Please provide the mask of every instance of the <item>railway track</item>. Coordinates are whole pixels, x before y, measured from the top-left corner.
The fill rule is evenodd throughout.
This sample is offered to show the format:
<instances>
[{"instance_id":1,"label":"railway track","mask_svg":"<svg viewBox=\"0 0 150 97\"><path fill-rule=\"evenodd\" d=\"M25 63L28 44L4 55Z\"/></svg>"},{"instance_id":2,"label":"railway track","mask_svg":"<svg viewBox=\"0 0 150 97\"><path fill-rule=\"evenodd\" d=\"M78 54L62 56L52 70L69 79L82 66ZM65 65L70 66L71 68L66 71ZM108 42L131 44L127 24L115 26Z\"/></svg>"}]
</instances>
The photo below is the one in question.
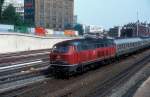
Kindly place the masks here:
<instances>
[{"instance_id":1,"label":"railway track","mask_svg":"<svg viewBox=\"0 0 150 97\"><path fill-rule=\"evenodd\" d=\"M123 83L128 79L132 77L135 73L145 66L149 61L150 63L150 55L147 56L143 59L142 59L139 61L135 63L133 64L135 65L133 65L127 69L123 71L116 76L110 79L105 81L101 84L97 86L94 90L90 91L92 92L88 94L89 95L85 97L106 97L111 93L113 89Z\"/></svg>"},{"instance_id":2,"label":"railway track","mask_svg":"<svg viewBox=\"0 0 150 97\"><path fill-rule=\"evenodd\" d=\"M37 82L47 79L45 75L46 70L49 68L48 54L49 50L41 50L37 51L34 51L33 54L31 50L30 52L14 53L9 55L8 54L0 55L0 63L3 63L0 66L0 94L6 93L10 91L12 91L27 85ZM11 97L13 96L9 96L7 97ZM28 60L29 59L31 60Z\"/></svg>"},{"instance_id":3,"label":"railway track","mask_svg":"<svg viewBox=\"0 0 150 97\"><path fill-rule=\"evenodd\" d=\"M50 51L52 49L39 49L41 50L37 50L23 51L19 52L11 53L0 54L0 59L3 58L12 57L10 56L15 56L26 55L40 53Z\"/></svg>"},{"instance_id":4,"label":"railway track","mask_svg":"<svg viewBox=\"0 0 150 97\"><path fill-rule=\"evenodd\" d=\"M18 53L15 55L10 55L12 54L5 56L5 57L0 55L0 63L3 65L0 65L1 66L8 65L6 64L11 64L13 62L23 62L24 60L28 60L29 61L35 59L39 59L47 57L47 59L50 51L51 50L46 50L48 51L41 51L37 52L39 51L34 52L36 51L32 52L28 53L29 52L23 53Z\"/></svg>"},{"instance_id":5,"label":"railway track","mask_svg":"<svg viewBox=\"0 0 150 97\"><path fill-rule=\"evenodd\" d=\"M35 77L42 76L46 76L44 75L46 71L49 67L49 63L48 65L49 62L44 62L37 64L32 64L31 66L31 64L27 66L12 68L7 70L1 71L0 72L1 72L0 81L0 93L2 93L1 90L4 92L5 88L9 88L7 86L9 85L11 87L9 84L20 80L23 80ZM12 85L15 86L15 85L18 86L19 84L17 83ZM19 86L22 87L22 85Z\"/></svg>"},{"instance_id":6,"label":"railway track","mask_svg":"<svg viewBox=\"0 0 150 97\"><path fill-rule=\"evenodd\" d=\"M3 84L8 83L14 81L20 80L30 77L34 76L43 75L44 74L44 70L45 70L50 66L46 65L48 66L43 67L45 66L41 67L43 66L39 66L39 68L35 69L35 68L32 70L28 70L14 73L7 75L1 76L0 79L0 85Z\"/></svg>"}]
</instances>

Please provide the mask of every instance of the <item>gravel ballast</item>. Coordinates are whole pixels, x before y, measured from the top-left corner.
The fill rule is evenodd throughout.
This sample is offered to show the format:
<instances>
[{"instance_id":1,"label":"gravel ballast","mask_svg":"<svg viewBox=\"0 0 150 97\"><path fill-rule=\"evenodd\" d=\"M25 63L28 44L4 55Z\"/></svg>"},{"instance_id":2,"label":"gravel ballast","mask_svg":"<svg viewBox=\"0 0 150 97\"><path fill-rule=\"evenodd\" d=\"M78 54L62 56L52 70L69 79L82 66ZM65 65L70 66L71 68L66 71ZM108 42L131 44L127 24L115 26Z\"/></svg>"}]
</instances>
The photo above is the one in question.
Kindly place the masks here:
<instances>
[{"instance_id":1,"label":"gravel ballast","mask_svg":"<svg viewBox=\"0 0 150 97\"><path fill-rule=\"evenodd\" d=\"M125 70L129 67L133 65L132 64L136 62L145 56L148 56L146 55L150 54L150 50L147 50L147 51L134 55L130 56L127 58L118 62L113 63L109 65L102 66L98 69L92 71L92 70L82 75L70 78L69 80L59 79L52 79L48 81L44 81L43 83L35 84L32 85L24 88L22 90L28 92L26 92L21 95L17 96L18 97L87 97L88 94L90 94L91 90L95 89L95 87L96 87L105 81L115 76L124 70ZM128 91L128 89L132 88L128 86L134 86L134 82L142 78L134 77L133 81L127 81L130 82L126 85L116 87L116 89L114 89L110 96L113 97L120 97L126 94L126 93L124 90ZM144 71L137 75L140 75L145 76L145 75ZM117 91L119 88L121 92ZM120 96L113 96L116 95L122 95ZM146 71L150 71L150 70L146 70ZM27 91L28 89L29 91ZM17 92L16 93L17 95Z\"/></svg>"}]
</instances>

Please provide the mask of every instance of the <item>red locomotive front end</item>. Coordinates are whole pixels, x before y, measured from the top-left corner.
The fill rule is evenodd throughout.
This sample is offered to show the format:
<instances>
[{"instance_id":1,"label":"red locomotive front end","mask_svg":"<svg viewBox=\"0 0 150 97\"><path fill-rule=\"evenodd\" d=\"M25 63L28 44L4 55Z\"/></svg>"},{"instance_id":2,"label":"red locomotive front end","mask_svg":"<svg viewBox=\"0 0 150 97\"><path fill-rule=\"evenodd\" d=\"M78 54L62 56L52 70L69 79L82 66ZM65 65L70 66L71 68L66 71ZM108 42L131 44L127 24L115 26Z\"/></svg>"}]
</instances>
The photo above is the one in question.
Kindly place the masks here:
<instances>
[{"instance_id":1,"label":"red locomotive front end","mask_svg":"<svg viewBox=\"0 0 150 97\"><path fill-rule=\"evenodd\" d=\"M74 55L75 51L75 47L72 45L68 43L70 42L63 42L59 43L53 46L52 50L50 54L50 58L51 70L54 74L62 73L63 74L70 73L74 71L75 71L77 62L75 61L75 57Z\"/></svg>"}]
</instances>

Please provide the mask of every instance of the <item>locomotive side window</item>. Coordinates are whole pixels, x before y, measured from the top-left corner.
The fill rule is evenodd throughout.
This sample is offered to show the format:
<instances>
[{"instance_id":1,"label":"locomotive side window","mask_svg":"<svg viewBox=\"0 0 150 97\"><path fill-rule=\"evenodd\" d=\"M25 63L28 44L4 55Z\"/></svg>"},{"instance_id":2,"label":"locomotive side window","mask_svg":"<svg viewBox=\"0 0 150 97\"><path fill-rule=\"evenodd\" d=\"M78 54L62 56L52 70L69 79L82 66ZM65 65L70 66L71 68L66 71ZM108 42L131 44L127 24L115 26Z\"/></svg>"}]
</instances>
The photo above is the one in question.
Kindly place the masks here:
<instances>
[{"instance_id":1,"label":"locomotive side window","mask_svg":"<svg viewBox=\"0 0 150 97\"><path fill-rule=\"evenodd\" d=\"M98 48L102 47L100 43L98 44L96 44L96 48Z\"/></svg>"},{"instance_id":2,"label":"locomotive side window","mask_svg":"<svg viewBox=\"0 0 150 97\"><path fill-rule=\"evenodd\" d=\"M81 45L77 45L77 51L81 51L94 49L95 48L94 45L83 44Z\"/></svg>"},{"instance_id":3,"label":"locomotive side window","mask_svg":"<svg viewBox=\"0 0 150 97\"><path fill-rule=\"evenodd\" d=\"M82 51L83 49L81 45L77 45L76 48L77 46L77 51Z\"/></svg>"},{"instance_id":4,"label":"locomotive side window","mask_svg":"<svg viewBox=\"0 0 150 97\"><path fill-rule=\"evenodd\" d=\"M101 44L101 47L105 47L105 44Z\"/></svg>"},{"instance_id":5,"label":"locomotive side window","mask_svg":"<svg viewBox=\"0 0 150 97\"><path fill-rule=\"evenodd\" d=\"M99 48L101 46L98 44L96 44L96 48Z\"/></svg>"},{"instance_id":6,"label":"locomotive side window","mask_svg":"<svg viewBox=\"0 0 150 97\"><path fill-rule=\"evenodd\" d=\"M96 48L96 44L88 44L88 50L95 49Z\"/></svg>"},{"instance_id":7,"label":"locomotive side window","mask_svg":"<svg viewBox=\"0 0 150 97\"><path fill-rule=\"evenodd\" d=\"M88 45L86 44L82 45L81 44L82 50L88 50Z\"/></svg>"}]
</instances>

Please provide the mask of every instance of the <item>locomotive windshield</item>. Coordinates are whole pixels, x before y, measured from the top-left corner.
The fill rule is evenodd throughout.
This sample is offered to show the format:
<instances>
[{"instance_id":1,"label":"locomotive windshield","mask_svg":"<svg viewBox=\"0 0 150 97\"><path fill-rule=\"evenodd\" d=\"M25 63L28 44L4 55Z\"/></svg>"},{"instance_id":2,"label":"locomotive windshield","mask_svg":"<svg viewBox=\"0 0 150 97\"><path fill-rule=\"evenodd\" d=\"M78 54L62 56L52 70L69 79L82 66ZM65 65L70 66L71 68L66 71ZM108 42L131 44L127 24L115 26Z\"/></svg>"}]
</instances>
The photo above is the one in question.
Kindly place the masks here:
<instances>
[{"instance_id":1,"label":"locomotive windshield","mask_svg":"<svg viewBox=\"0 0 150 97\"><path fill-rule=\"evenodd\" d=\"M63 53L67 53L69 51L69 47L68 46L56 45L53 47L53 52Z\"/></svg>"}]
</instances>

